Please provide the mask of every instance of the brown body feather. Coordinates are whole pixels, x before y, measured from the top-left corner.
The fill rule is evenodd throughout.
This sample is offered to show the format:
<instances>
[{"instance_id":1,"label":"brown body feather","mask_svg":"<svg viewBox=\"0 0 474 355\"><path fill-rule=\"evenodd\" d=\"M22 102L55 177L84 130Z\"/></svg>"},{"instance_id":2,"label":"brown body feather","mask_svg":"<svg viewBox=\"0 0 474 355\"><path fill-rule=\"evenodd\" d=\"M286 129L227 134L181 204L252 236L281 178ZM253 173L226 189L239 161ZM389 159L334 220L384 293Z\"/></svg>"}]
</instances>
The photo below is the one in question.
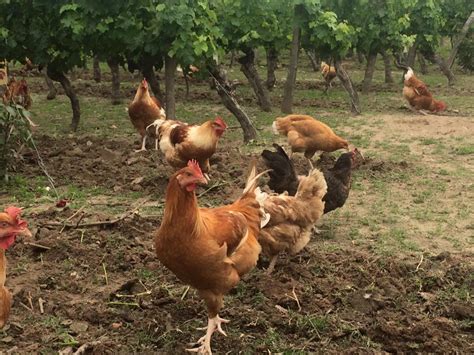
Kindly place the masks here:
<instances>
[{"instance_id":1,"label":"brown body feather","mask_svg":"<svg viewBox=\"0 0 474 355\"><path fill-rule=\"evenodd\" d=\"M134 100L130 104L128 108L128 113L131 121L136 130L138 131L142 138L147 134L146 128L156 120L161 118L164 119L163 112L158 100L150 95L147 86L142 82L138 88Z\"/></svg>"},{"instance_id":2,"label":"brown body feather","mask_svg":"<svg viewBox=\"0 0 474 355\"><path fill-rule=\"evenodd\" d=\"M261 230L259 240L264 254L270 257L274 257L280 253L285 251L291 254L295 254L305 247L310 239L311 229L324 212L324 203L322 200L327 191L327 186L323 174L316 169L311 172L309 176L302 177L295 196L289 196L285 194L270 196L265 200L264 205L265 212L270 213L270 222Z\"/></svg>"},{"instance_id":3,"label":"brown body feather","mask_svg":"<svg viewBox=\"0 0 474 355\"><path fill-rule=\"evenodd\" d=\"M5 254L4 250L0 248L0 329L5 325L9 317L11 306L11 300L12 298L10 293L4 286L6 278L6 261Z\"/></svg>"},{"instance_id":4,"label":"brown body feather","mask_svg":"<svg viewBox=\"0 0 474 355\"><path fill-rule=\"evenodd\" d=\"M167 189L165 211L162 223L155 236L155 248L159 260L176 275L179 279L197 289L206 302L210 318L215 317L222 306L223 296L233 287L237 284L241 276L249 271L255 266L261 249L257 240L260 230L261 212L259 203L256 199L255 186L246 193L233 204L211 209L198 207L197 200L195 193L184 190L179 185L177 177L182 170L172 175Z\"/></svg>"},{"instance_id":5,"label":"brown body feather","mask_svg":"<svg viewBox=\"0 0 474 355\"><path fill-rule=\"evenodd\" d=\"M215 129L214 120L209 120L200 125L191 125L178 121L168 121L162 124L159 128L160 149L165 155L167 162L172 166L176 168L181 168L185 166L189 160L196 159L204 172L208 172L210 168L209 160L216 151L219 139L223 132Z\"/></svg>"},{"instance_id":6,"label":"brown body feather","mask_svg":"<svg viewBox=\"0 0 474 355\"><path fill-rule=\"evenodd\" d=\"M32 101L27 83L25 79L18 81L12 79L8 84L5 92L2 98L4 104L18 104L22 106L26 109L28 109L31 107Z\"/></svg>"},{"instance_id":7,"label":"brown body feather","mask_svg":"<svg viewBox=\"0 0 474 355\"><path fill-rule=\"evenodd\" d=\"M444 102L434 99L431 93L425 83L424 83L416 77L412 69L409 69L405 76L404 84L403 93L404 98L409 102L410 106L417 110L427 110L433 112L437 112L442 111L446 109L446 105Z\"/></svg>"},{"instance_id":8,"label":"brown body feather","mask_svg":"<svg viewBox=\"0 0 474 355\"><path fill-rule=\"evenodd\" d=\"M274 129L280 134L286 136L292 152L303 152L305 156L310 159L317 151L331 152L343 148L348 148L348 142L335 134L330 127L308 115L299 115L295 114L277 118L273 124Z\"/></svg>"}]
</instances>

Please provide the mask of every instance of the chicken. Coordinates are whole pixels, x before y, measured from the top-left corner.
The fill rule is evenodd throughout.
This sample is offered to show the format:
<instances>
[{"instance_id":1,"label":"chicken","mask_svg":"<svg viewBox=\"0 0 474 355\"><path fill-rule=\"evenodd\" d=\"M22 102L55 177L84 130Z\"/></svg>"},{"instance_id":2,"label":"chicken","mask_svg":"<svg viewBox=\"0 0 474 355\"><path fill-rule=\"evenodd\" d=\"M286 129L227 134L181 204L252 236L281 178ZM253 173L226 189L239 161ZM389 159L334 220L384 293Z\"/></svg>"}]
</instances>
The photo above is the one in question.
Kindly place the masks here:
<instances>
[{"instance_id":1,"label":"chicken","mask_svg":"<svg viewBox=\"0 0 474 355\"><path fill-rule=\"evenodd\" d=\"M308 176L301 177L297 191L294 197L284 194L268 196L264 202L264 209L270 216L269 223L261 230L259 240L262 247L262 252L270 258L270 263L266 273L271 273L275 266L279 252L287 252L291 254L296 254L306 246L310 239L312 227L324 213L324 204L323 198L327 191L327 186L323 174L318 169L313 169Z\"/></svg>"},{"instance_id":2,"label":"chicken","mask_svg":"<svg viewBox=\"0 0 474 355\"><path fill-rule=\"evenodd\" d=\"M0 212L0 328L3 328L8 319L11 307L11 293L5 288L6 272L6 262L5 251L14 243L15 239L19 234L27 237L31 237L31 232L28 230L26 222L20 219L21 209L14 207L8 207L2 212Z\"/></svg>"},{"instance_id":3,"label":"chicken","mask_svg":"<svg viewBox=\"0 0 474 355\"><path fill-rule=\"evenodd\" d=\"M12 78L8 84L7 88L2 98L4 104L17 104L22 106L28 110L31 106L32 102L27 83L25 79L18 81Z\"/></svg>"},{"instance_id":4,"label":"chicken","mask_svg":"<svg viewBox=\"0 0 474 355\"><path fill-rule=\"evenodd\" d=\"M271 171L268 173L270 177L268 184L269 188L278 194L287 191L290 196L294 196L298 187L299 181L292 162L282 147L277 144L273 144L273 147L276 148L276 153L268 150L264 150L261 155L266 165Z\"/></svg>"},{"instance_id":5,"label":"chicken","mask_svg":"<svg viewBox=\"0 0 474 355\"><path fill-rule=\"evenodd\" d=\"M151 96L148 89L148 83L144 78L138 88L135 96L132 102L129 104L128 111L129 116L132 123L142 137L142 147L136 152L145 151L146 149L146 142L148 134L146 128L156 120L159 119L165 120L166 116L165 112L156 98ZM158 150L158 137L155 136L155 149Z\"/></svg>"},{"instance_id":6,"label":"chicken","mask_svg":"<svg viewBox=\"0 0 474 355\"><path fill-rule=\"evenodd\" d=\"M8 75L7 66L7 62L2 60L0 60L0 85L7 85L8 81Z\"/></svg>"},{"instance_id":7,"label":"chicken","mask_svg":"<svg viewBox=\"0 0 474 355\"><path fill-rule=\"evenodd\" d=\"M325 203L324 214L329 212L344 205L348 197L351 185L351 175L355 160L359 155L363 160L364 158L356 147L352 151L342 154L336 161L333 167L328 169L322 169L327 185L327 192L323 199ZM277 149L277 153L271 152L265 150L262 154L266 165L274 171L269 173L270 178L268 185L274 192L279 193L287 191L290 196L294 196L301 177L297 176L295 169L291 161L286 155L282 147L274 144Z\"/></svg>"},{"instance_id":8,"label":"chicken","mask_svg":"<svg viewBox=\"0 0 474 355\"><path fill-rule=\"evenodd\" d=\"M27 83L25 79L18 81L12 78L8 84L6 90L2 96L2 100L5 105L18 105L23 106L26 111L31 107L32 101ZM34 129L39 126L30 119L29 115L25 114L23 116L27 121L30 126Z\"/></svg>"},{"instance_id":9,"label":"chicken","mask_svg":"<svg viewBox=\"0 0 474 355\"><path fill-rule=\"evenodd\" d=\"M257 175L255 165L253 165L243 192L240 198L232 204L216 208L199 208L195 192L196 185L207 183L198 163L190 160L185 168L181 169L171 176L167 189L164 214L161 225L154 238L158 259L182 281L196 289L205 302L208 310L208 324L206 333L197 343L200 347L189 350L211 354L210 338L216 330L225 335L221 325L228 320L220 318L218 314L223 305L223 298L239 281L242 276L250 271L256 264L261 248L257 240L261 228L268 220L262 208L265 196L256 186L258 178L264 173Z\"/></svg>"},{"instance_id":10,"label":"chicken","mask_svg":"<svg viewBox=\"0 0 474 355\"><path fill-rule=\"evenodd\" d=\"M209 172L210 168L209 158L214 154L217 148L218 141L228 127L222 118L218 117L216 119L207 121L200 125L189 125L183 122L171 120L157 120L146 129L150 131L154 127L159 139L159 146L164 155L167 162L172 166L176 168L181 168L185 166L189 160L196 159L205 173Z\"/></svg>"},{"instance_id":11,"label":"chicken","mask_svg":"<svg viewBox=\"0 0 474 355\"><path fill-rule=\"evenodd\" d=\"M325 202L324 214L325 214L343 206L348 198L351 185L351 177L355 159L357 154L360 154L356 147L354 150L343 154L338 158L335 164L332 168L323 171L326 182L328 187L327 192L323 199Z\"/></svg>"},{"instance_id":12,"label":"chicken","mask_svg":"<svg viewBox=\"0 0 474 355\"><path fill-rule=\"evenodd\" d=\"M313 165L311 159L317 151L330 152L343 148L348 149L348 142L335 134L330 127L308 115L303 115L295 114L277 118L273 123L273 130L275 134L280 134L286 136L291 149L290 159L294 152L303 152L308 161L313 169Z\"/></svg>"},{"instance_id":13,"label":"chicken","mask_svg":"<svg viewBox=\"0 0 474 355\"><path fill-rule=\"evenodd\" d=\"M326 93L330 86L331 88L332 86L332 81L337 75L335 67L332 67L325 62L323 60L321 63L321 73L325 81L325 88L324 93Z\"/></svg>"},{"instance_id":14,"label":"chicken","mask_svg":"<svg viewBox=\"0 0 474 355\"><path fill-rule=\"evenodd\" d=\"M435 100L425 84L415 76L412 68L408 67L408 69L404 76L404 81L403 96L408 102L412 110L419 112L423 114L427 114L421 110L426 110L432 112L437 112L444 111L447 107L443 101Z\"/></svg>"}]
</instances>

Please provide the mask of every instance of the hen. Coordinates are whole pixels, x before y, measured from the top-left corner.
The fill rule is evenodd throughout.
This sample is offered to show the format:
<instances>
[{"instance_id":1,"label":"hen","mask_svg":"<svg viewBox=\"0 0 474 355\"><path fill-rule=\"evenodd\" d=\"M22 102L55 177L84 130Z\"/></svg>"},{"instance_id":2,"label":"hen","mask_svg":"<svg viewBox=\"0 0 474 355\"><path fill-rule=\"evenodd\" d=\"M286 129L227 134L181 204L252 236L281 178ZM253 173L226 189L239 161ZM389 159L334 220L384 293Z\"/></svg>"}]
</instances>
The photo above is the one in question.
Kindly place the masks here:
<instances>
[{"instance_id":1,"label":"hen","mask_svg":"<svg viewBox=\"0 0 474 355\"><path fill-rule=\"evenodd\" d=\"M403 95L408 102L411 109L426 115L426 113L421 110L426 110L432 112L437 112L444 111L447 106L443 101L435 100L425 84L415 76L414 72L412 68L408 67L408 69L404 77L404 82Z\"/></svg>"},{"instance_id":2,"label":"hen","mask_svg":"<svg viewBox=\"0 0 474 355\"><path fill-rule=\"evenodd\" d=\"M325 203L324 214L343 206L348 198L351 185L351 176L355 160L358 155L363 159L362 155L356 147L352 151L342 154L336 161L332 168L322 169L327 185L327 192L323 199ZM269 174L270 178L268 185L275 192L280 193L287 191L290 196L294 196L299 183L299 179L290 158L283 159L286 155L282 147L274 144L277 149L277 153L266 151L262 152L262 157L265 153L264 161L268 168L273 169Z\"/></svg>"},{"instance_id":3,"label":"hen","mask_svg":"<svg viewBox=\"0 0 474 355\"><path fill-rule=\"evenodd\" d=\"M294 152L303 152L305 156L313 169L313 165L311 159L317 151L330 152L343 148L348 149L348 142L342 138L336 135L330 127L308 115L301 115L295 114L277 118L273 123L273 130L275 134L280 134L286 136L291 149L290 158Z\"/></svg>"},{"instance_id":4,"label":"hen","mask_svg":"<svg viewBox=\"0 0 474 355\"><path fill-rule=\"evenodd\" d=\"M261 249L257 240L261 227L265 222L265 214L261 207L265 196L256 186L258 178L264 173L257 175L254 164L241 197L233 204L216 208L199 208L195 192L196 185L208 183L196 161L190 161L187 166L171 176L166 193L165 210L161 225L155 236L155 249L159 260L182 281L197 289L198 293L204 300L207 306L209 319L206 334L198 340L199 348L190 349L191 351L211 353L211 336L216 330L225 335L221 325L229 321L220 318L218 314L223 305L223 298L239 281L241 277L255 266Z\"/></svg>"},{"instance_id":5,"label":"hen","mask_svg":"<svg viewBox=\"0 0 474 355\"><path fill-rule=\"evenodd\" d=\"M181 168L185 166L189 160L196 159L205 173L209 172L210 168L209 159L216 152L218 141L225 131L227 127L226 123L219 116L216 119L207 121L200 125L189 125L183 122L172 120L157 120L149 126L149 130L154 129L159 138L159 144L160 150L164 153L166 161L172 166L176 168Z\"/></svg>"},{"instance_id":6,"label":"hen","mask_svg":"<svg viewBox=\"0 0 474 355\"><path fill-rule=\"evenodd\" d=\"M22 106L26 109L30 109L32 102L27 83L25 79L18 81L12 78L8 84L5 92L2 99L4 104L17 104Z\"/></svg>"},{"instance_id":7,"label":"hen","mask_svg":"<svg viewBox=\"0 0 474 355\"><path fill-rule=\"evenodd\" d=\"M6 262L5 251L14 243L16 236L21 235L31 237L31 232L28 230L26 222L20 219L21 209L14 207L8 207L2 212L0 212L0 327L2 329L8 319L11 307L11 293L5 288L6 272Z\"/></svg>"},{"instance_id":8,"label":"hen","mask_svg":"<svg viewBox=\"0 0 474 355\"><path fill-rule=\"evenodd\" d=\"M351 177L355 159L357 154L360 154L356 147L354 150L343 154L339 157L333 167L323 171L328 188L327 193L322 200L325 201L324 215L325 214L343 206L348 198L351 185Z\"/></svg>"},{"instance_id":9,"label":"hen","mask_svg":"<svg viewBox=\"0 0 474 355\"><path fill-rule=\"evenodd\" d=\"M322 173L318 170L314 169L306 176L301 177L298 188L295 196L289 196L285 194L268 196L264 202L264 211L270 214L270 222L261 230L259 240L262 247L262 252L270 258L270 262L267 272L271 273L275 266L279 252L287 252L291 254L296 254L306 246L310 239L312 227L324 213L324 204L323 198L327 191L327 187L325 179Z\"/></svg>"},{"instance_id":10,"label":"hen","mask_svg":"<svg viewBox=\"0 0 474 355\"><path fill-rule=\"evenodd\" d=\"M128 114L133 125L142 137L142 146L137 152L146 150L146 142L148 134L146 128L158 119L166 120L166 115L158 100L150 95L147 81L143 79L138 88L135 97L128 107ZM158 137L155 136L155 149L158 149Z\"/></svg>"},{"instance_id":11,"label":"hen","mask_svg":"<svg viewBox=\"0 0 474 355\"><path fill-rule=\"evenodd\" d=\"M294 196L298 187L299 181L292 162L282 147L277 144L272 145L276 149L276 153L268 150L264 150L261 155L266 165L270 170L268 174L270 178L268 185L270 189L277 193L282 193L287 191L290 196Z\"/></svg>"},{"instance_id":12,"label":"hen","mask_svg":"<svg viewBox=\"0 0 474 355\"><path fill-rule=\"evenodd\" d=\"M330 86L331 88L332 86L332 81L337 75L335 67L332 67L325 62L323 60L321 63L321 73L325 81L325 88L324 93L326 93Z\"/></svg>"}]
</instances>

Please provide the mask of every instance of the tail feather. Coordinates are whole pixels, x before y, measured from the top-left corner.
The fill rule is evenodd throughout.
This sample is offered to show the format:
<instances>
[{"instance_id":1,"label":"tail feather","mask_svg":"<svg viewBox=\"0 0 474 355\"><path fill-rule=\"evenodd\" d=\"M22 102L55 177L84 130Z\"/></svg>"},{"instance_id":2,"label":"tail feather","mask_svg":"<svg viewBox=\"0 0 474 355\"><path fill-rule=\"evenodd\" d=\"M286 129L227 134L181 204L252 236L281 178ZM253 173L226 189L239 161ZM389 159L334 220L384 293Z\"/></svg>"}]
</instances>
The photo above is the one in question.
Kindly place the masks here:
<instances>
[{"instance_id":1,"label":"tail feather","mask_svg":"<svg viewBox=\"0 0 474 355\"><path fill-rule=\"evenodd\" d=\"M270 171L271 170L266 170L258 174L255 172L257 171L256 167L256 163L255 160L252 164L251 170L247 179L246 185L243 191L243 195L251 191L254 191L257 186L258 179L262 176Z\"/></svg>"}]
</instances>

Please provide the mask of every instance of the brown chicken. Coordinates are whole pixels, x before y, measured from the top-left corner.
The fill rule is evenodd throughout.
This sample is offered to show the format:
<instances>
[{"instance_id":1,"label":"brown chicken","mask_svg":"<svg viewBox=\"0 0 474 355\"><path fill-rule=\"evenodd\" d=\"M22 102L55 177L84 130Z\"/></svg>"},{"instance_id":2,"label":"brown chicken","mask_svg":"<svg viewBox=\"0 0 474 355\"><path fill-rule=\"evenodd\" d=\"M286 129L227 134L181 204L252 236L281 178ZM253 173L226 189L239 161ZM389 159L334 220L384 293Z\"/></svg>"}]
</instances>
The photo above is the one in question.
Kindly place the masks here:
<instances>
[{"instance_id":1,"label":"brown chicken","mask_svg":"<svg viewBox=\"0 0 474 355\"><path fill-rule=\"evenodd\" d=\"M26 222L20 219L21 209L14 207L8 207L2 212L0 212L0 328L3 328L8 319L11 307L11 293L5 288L6 272L6 261L5 252L14 242L17 236L20 235L31 237L31 232L28 230Z\"/></svg>"},{"instance_id":2,"label":"brown chicken","mask_svg":"<svg viewBox=\"0 0 474 355\"><path fill-rule=\"evenodd\" d=\"M262 247L262 252L270 258L270 262L267 272L271 273L275 266L279 252L287 252L291 254L296 254L306 246L310 239L312 227L324 213L324 207L325 203L322 200L327 191L327 187L325 179L322 173L318 170L314 169L306 176L300 178L298 189L295 196L289 196L286 194L268 196L264 202L264 209L270 216L269 223L261 230L259 240Z\"/></svg>"},{"instance_id":3,"label":"brown chicken","mask_svg":"<svg viewBox=\"0 0 474 355\"><path fill-rule=\"evenodd\" d=\"M404 82L403 95L408 102L411 109L420 113L427 114L422 110L426 110L432 112L437 112L444 111L447 107L443 101L435 100L425 84L414 75L413 69L409 67L404 77Z\"/></svg>"},{"instance_id":4,"label":"brown chicken","mask_svg":"<svg viewBox=\"0 0 474 355\"><path fill-rule=\"evenodd\" d=\"M313 169L313 165L311 159L317 151L330 152L343 148L348 150L348 142L342 138L336 135L330 127L308 115L301 115L295 114L277 118L273 123L273 130L275 134L280 134L287 137L291 150L290 159L294 152L303 152L305 156Z\"/></svg>"},{"instance_id":5,"label":"brown chicken","mask_svg":"<svg viewBox=\"0 0 474 355\"><path fill-rule=\"evenodd\" d=\"M330 86L331 88L332 86L332 81L337 75L335 67L332 67L325 62L323 60L321 63L321 73L325 81L325 88L324 93L326 93Z\"/></svg>"},{"instance_id":6,"label":"brown chicken","mask_svg":"<svg viewBox=\"0 0 474 355\"><path fill-rule=\"evenodd\" d=\"M27 83L25 79L18 81L12 78L8 84L7 88L2 98L4 104L17 104L22 106L26 109L30 109L32 102Z\"/></svg>"},{"instance_id":7,"label":"brown chicken","mask_svg":"<svg viewBox=\"0 0 474 355\"><path fill-rule=\"evenodd\" d=\"M152 130L148 132L146 128L158 119L164 120L166 119L166 115L158 100L150 95L147 81L143 79L138 88L134 99L130 104L128 108L128 114L133 125L142 137L142 147L136 152L145 151L146 149L146 142L148 134L153 136ZM158 149L158 137L154 136L155 139L155 149Z\"/></svg>"},{"instance_id":8,"label":"brown chicken","mask_svg":"<svg viewBox=\"0 0 474 355\"><path fill-rule=\"evenodd\" d=\"M210 169L209 158L216 152L218 141L225 131L227 127L226 123L219 116L216 119L207 121L200 125L189 125L183 122L171 120L157 120L147 128L148 131L154 129L158 135L159 139L159 146L164 155L167 162L172 166L176 168L181 168L185 166L189 160L196 159L204 172L208 173Z\"/></svg>"},{"instance_id":9,"label":"brown chicken","mask_svg":"<svg viewBox=\"0 0 474 355\"><path fill-rule=\"evenodd\" d=\"M255 266L261 249L257 239L261 228L268 219L262 208L265 195L256 186L258 178L264 173L257 175L255 165L253 165L243 192L240 198L232 204L216 208L199 208L195 192L196 185L208 183L196 161L190 161L187 166L171 176L166 193L165 210L161 225L155 236L155 247L158 259L182 281L197 289L198 293L205 301L208 311L208 324L206 333L197 343L199 347L189 350L211 354L210 338L216 330L225 335L221 325L229 321L220 318L218 314L223 305L223 298L239 281L241 277Z\"/></svg>"}]
</instances>

